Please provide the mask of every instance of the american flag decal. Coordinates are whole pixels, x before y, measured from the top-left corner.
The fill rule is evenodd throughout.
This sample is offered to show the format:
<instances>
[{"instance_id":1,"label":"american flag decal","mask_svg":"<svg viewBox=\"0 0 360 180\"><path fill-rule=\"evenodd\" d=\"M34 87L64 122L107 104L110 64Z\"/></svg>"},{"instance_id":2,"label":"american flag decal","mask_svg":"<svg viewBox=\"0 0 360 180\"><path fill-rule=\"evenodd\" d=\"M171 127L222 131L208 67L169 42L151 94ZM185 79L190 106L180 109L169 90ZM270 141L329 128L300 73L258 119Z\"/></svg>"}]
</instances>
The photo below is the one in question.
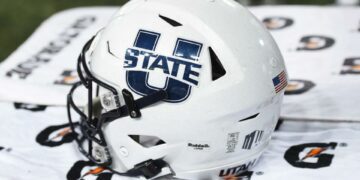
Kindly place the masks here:
<instances>
[{"instance_id":1,"label":"american flag decal","mask_svg":"<svg viewBox=\"0 0 360 180\"><path fill-rule=\"evenodd\" d=\"M273 77L273 82L275 89L276 93L278 93L286 87L288 82L287 83L287 79L285 71L282 71L279 75L274 78Z\"/></svg>"}]
</instances>

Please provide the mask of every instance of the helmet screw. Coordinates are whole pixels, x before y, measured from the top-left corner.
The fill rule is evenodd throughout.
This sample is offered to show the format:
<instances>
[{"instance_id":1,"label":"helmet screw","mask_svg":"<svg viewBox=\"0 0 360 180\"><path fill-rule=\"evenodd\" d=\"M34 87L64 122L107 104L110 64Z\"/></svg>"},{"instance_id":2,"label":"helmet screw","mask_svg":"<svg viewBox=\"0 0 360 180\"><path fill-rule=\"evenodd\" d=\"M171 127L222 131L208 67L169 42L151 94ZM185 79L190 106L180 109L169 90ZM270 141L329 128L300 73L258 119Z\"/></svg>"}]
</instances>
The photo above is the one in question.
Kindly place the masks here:
<instances>
[{"instance_id":1,"label":"helmet screw","mask_svg":"<svg viewBox=\"0 0 360 180\"><path fill-rule=\"evenodd\" d=\"M127 157L129 154L128 150L124 147L122 147L124 146L120 147L120 151L119 151L121 155L124 155L122 156Z\"/></svg>"},{"instance_id":2,"label":"helmet screw","mask_svg":"<svg viewBox=\"0 0 360 180\"><path fill-rule=\"evenodd\" d=\"M106 106L110 106L111 104L111 98L107 96L106 95L103 99L103 101Z\"/></svg>"},{"instance_id":3,"label":"helmet screw","mask_svg":"<svg viewBox=\"0 0 360 180\"><path fill-rule=\"evenodd\" d=\"M275 58L271 58L270 61L270 65L274 68L276 68L278 65L278 63L276 59Z\"/></svg>"},{"instance_id":4,"label":"helmet screw","mask_svg":"<svg viewBox=\"0 0 360 180\"><path fill-rule=\"evenodd\" d=\"M99 148L97 148L96 147L95 152L96 157L101 158L103 157L103 154Z\"/></svg>"},{"instance_id":5,"label":"helmet screw","mask_svg":"<svg viewBox=\"0 0 360 180\"><path fill-rule=\"evenodd\" d=\"M136 111L131 111L131 115L132 117L136 117L137 115Z\"/></svg>"}]
</instances>

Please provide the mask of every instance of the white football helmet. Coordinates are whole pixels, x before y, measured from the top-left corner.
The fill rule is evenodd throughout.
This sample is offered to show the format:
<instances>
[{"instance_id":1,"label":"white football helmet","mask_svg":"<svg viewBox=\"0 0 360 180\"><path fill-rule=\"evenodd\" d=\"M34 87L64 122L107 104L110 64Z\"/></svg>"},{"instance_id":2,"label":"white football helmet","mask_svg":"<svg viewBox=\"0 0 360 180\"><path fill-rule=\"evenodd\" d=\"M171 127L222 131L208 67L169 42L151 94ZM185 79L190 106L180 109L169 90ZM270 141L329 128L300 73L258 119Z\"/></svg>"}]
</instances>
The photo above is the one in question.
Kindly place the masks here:
<instances>
[{"instance_id":1,"label":"white football helmet","mask_svg":"<svg viewBox=\"0 0 360 180\"><path fill-rule=\"evenodd\" d=\"M80 151L92 161L120 175L127 176L140 176L151 179L167 176L182 179L215 179L236 176L255 165L259 157L268 145L279 117L280 107L287 82L287 77L284 62L276 43L264 27L249 11L233 0L132 0L117 13L109 24L85 45L78 62L78 71L81 81L74 86L68 97L69 117L73 130L79 125L83 138L77 139ZM72 99L74 90L80 86L88 88L89 100L87 108L79 108ZM79 123L74 123L71 119L71 107L82 117Z\"/></svg>"}]
</instances>

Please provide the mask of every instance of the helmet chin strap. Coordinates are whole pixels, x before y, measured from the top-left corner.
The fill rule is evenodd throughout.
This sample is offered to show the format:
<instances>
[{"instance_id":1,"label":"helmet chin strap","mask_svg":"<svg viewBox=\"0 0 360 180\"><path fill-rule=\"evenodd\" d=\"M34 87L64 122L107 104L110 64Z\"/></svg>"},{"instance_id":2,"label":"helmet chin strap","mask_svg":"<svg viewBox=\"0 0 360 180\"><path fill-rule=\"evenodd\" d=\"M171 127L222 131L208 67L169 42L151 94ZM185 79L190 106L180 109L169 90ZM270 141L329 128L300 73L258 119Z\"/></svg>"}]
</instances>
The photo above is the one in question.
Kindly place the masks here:
<instances>
[{"instance_id":1,"label":"helmet chin strap","mask_svg":"<svg viewBox=\"0 0 360 180\"><path fill-rule=\"evenodd\" d=\"M150 179L153 180L167 180L172 179L170 180L178 179L174 177L175 175L174 171L171 169L172 168L168 166L163 168L162 169L161 173L160 173L156 176Z\"/></svg>"},{"instance_id":2,"label":"helmet chin strap","mask_svg":"<svg viewBox=\"0 0 360 180\"><path fill-rule=\"evenodd\" d=\"M177 179L175 178L174 178L175 174L174 172L168 164L167 162L162 159L152 160L153 159L142 162L136 165L131 169L124 173L120 173L110 168L108 169L113 173L121 176L138 177L142 179L160 180L171 179Z\"/></svg>"}]
</instances>

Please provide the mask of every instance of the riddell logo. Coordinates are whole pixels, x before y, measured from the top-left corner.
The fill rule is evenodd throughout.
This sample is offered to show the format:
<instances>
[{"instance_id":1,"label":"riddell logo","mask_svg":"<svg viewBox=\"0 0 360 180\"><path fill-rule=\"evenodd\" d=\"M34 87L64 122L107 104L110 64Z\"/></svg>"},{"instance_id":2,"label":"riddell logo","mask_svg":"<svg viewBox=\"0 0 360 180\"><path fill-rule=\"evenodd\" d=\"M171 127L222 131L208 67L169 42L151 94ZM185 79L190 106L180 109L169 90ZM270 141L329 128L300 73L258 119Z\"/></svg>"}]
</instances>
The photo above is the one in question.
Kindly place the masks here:
<instances>
[{"instance_id":1,"label":"riddell logo","mask_svg":"<svg viewBox=\"0 0 360 180\"><path fill-rule=\"evenodd\" d=\"M300 39L300 46L296 49L299 51L312 51L321 50L329 48L335 44L335 40L332 38L323 36L313 35L309 35L311 36L306 36Z\"/></svg>"},{"instance_id":2,"label":"riddell logo","mask_svg":"<svg viewBox=\"0 0 360 180\"><path fill-rule=\"evenodd\" d=\"M194 149L195 150L202 150L210 148L211 147L207 144L196 144L188 143L188 147L190 147Z\"/></svg>"},{"instance_id":3,"label":"riddell logo","mask_svg":"<svg viewBox=\"0 0 360 180\"><path fill-rule=\"evenodd\" d=\"M334 157L334 156L331 152L337 147L337 143L333 142L329 143L316 143L302 144L290 147L285 153L284 157L286 161L290 164L295 167L302 168L316 169L330 166Z\"/></svg>"},{"instance_id":4,"label":"riddell logo","mask_svg":"<svg viewBox=\"0 0 360 180\"><path fill-rule=\"evenodd\" d=\"M263 20L263 24L268 28L266 29L273 30L278 30L286 28L294 24L294 21L292 19L284 17L268 17Z\"/></svg>"},{"instance_id":5,"label":"riddell logo","mask_svg":"<svg viewBox=\"0 0 360 180\"><path fill-rule=\"evenodd\" d=\"M235 177L243 175L242 173L243 173L250 168L254 166L257 160L258 159L255 159L251 161L245 164L244 164L234 167L226 169L222 169L219 174L219 177L224 177L222 178L228 177L226 178L230 179L230 177Z\"/></svg>"}]
</instances>

